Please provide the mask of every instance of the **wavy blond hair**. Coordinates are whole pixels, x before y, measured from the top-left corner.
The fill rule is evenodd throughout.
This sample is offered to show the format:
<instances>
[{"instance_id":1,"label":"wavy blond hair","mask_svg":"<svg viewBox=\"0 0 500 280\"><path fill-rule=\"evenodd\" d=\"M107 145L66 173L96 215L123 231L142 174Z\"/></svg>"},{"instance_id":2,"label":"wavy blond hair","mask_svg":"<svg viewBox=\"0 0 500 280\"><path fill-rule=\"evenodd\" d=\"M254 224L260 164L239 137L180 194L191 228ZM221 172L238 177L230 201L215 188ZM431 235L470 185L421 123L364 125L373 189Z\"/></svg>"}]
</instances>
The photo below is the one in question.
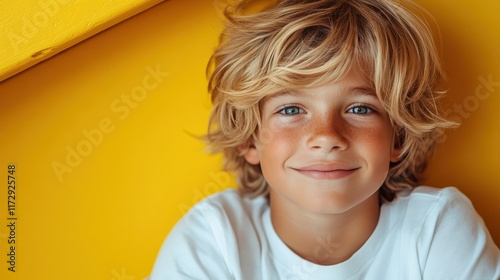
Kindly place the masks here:
<instances>
[{"instance_id":1,"label":"wavy blond hair","mask_svg":"<svg viewBox=\"0 0 500 280\"><path fill-rule=\"evenodd\" d=\"M220 43L210 60L207 71L210 76L209 87L213 104L207 137L209 151L224 153L224 169L236 172L238 184L241 190L251 195L266 195L270 189L259 166L248 164L242 155L243 148L256 140L261 125L259 104L265 97L291 89L315 86L334 81L345 75L353 65L361 63L368 78L390 118L396 134L396 141L402 152L399 162L390 165L389 173L380 190L380 198L390 202L399 189L415 187L420 183L429 156L434 152L435 144L443 134L443 130L456 125L444 118L438 101L444 93L439 87L444 75L431 28L427 21L430 17L424 10L409 2L382 0L284 0L257 13L249 14L245 12L250 2L246 1L226 10L227 23L220 37Z\"/></svg>"}]
</instances>

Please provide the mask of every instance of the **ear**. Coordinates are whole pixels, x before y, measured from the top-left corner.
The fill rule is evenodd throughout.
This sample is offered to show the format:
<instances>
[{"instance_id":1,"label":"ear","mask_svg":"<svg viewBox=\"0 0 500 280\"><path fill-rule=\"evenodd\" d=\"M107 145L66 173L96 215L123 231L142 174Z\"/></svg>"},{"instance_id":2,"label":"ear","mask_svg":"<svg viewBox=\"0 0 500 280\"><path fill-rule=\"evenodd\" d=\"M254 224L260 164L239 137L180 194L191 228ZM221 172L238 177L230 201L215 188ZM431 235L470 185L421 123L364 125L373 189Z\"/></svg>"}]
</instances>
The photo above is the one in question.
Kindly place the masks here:
<instances>
[{"instance_id":1,"label":"ear","mask_svg":"<svg viewBox=\"0 0 500 280\"><path fill-rule=\"evenodd\" d=\"M256 165L260 163L260 158L259 153L255 145L251 143L249 144L243 145L239 147L240 152L241 154L249 164Z\"/></svg>"},{"instance_id":2,"label":"ear","mask_svg":"<svg viewBox=\"0 0 500 280\"><path fill-rule=\"evenodd\" d=\"M401 149L400 147L394 146L391 150L390 158L390 162L393 163L399 162L401 153Z\"/></svg>"}]
</instances>

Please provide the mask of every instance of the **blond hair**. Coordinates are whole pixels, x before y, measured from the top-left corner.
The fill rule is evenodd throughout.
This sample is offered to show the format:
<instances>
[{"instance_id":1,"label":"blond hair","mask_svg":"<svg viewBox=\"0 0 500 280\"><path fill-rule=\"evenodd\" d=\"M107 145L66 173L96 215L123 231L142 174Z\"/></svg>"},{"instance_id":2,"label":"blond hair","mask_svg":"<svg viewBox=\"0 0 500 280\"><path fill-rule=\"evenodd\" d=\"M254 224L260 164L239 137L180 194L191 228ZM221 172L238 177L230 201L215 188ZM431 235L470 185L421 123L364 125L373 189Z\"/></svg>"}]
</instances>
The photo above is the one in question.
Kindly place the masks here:
<instances>
[{"instance_id":1,"label":"blond hair","mask_svg":"<svg viewBox=\"0 0 500 280\"><path fill-rule=\"evenodd\" d=\"M315 1L299 0L285 0L256 14L244 14L248 0L226 11L228 20L220 38L220 43L213 55L207 69L211 73L209 84L213 105L207 137L210 152L223 152L225 169L236 173L240 190L252 195L266 195L269 187L258 165L251 165L242 157L242 149L256 140L261 125L259 104L263 98L294 88L302 88L320 85L337 80L346 74L353 65L362 64L365 72L390 118L396 134L396 141L402 151L400 160L390 166L388 175L380 190L380 198L391 201L398 190L413 187L420 183L429 156L433 153L436 143L443 134L443 130L456 125L445 119L437 101L445 92L438 89L444 76L434 38L429 25L424 21L425 11L408 2L381 0L319 0Z\"/></svg>"}]
</instances>

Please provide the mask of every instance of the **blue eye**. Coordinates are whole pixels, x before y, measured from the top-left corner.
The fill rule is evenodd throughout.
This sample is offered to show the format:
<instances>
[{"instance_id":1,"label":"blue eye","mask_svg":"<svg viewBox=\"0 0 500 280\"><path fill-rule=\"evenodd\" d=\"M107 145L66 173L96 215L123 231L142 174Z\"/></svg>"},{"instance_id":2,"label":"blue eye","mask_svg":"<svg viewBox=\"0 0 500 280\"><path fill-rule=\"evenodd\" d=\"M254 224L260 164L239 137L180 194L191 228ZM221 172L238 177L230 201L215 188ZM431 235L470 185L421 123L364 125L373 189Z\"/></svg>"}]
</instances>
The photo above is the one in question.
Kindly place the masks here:
<instances>
[{"instance_id":1,"label":"blue eye","mask_svg":"<svg viewBox=\"0 0 500 280\"><path fill-rule=\"evenodd\" d=\"M349 113L360 114L362 115L372 113L373 111L372 109L366 106L354 106L348 110Z\"/></svg>"},{"instance_id":2,"label":"blue eye","mask_svg":"<svg viewBox=\"0 0 500 280\"><path fill-rule=\"evenodd\" d=\"M280 114L289 115L294 115L298 114L303 113L303 110L300 108L296 106L286 106L286 107L280 110L279 112Z\"/></svg>"}]
</instances>

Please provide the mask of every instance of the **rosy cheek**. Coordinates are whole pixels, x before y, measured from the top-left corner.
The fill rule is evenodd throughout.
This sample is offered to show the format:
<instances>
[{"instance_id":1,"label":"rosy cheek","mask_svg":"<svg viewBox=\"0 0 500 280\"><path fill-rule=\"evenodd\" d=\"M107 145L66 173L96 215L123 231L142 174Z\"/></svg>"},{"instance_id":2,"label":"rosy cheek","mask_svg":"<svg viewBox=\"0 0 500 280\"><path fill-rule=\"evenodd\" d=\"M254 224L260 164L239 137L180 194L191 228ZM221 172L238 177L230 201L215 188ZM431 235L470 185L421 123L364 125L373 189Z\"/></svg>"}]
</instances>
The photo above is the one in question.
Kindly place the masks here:
<instances>
[{"instance_id":1,"label":"rosy cheek","mask_svg":"<svg viewBox=\"0 0 500 280\"><path fill-rule=\"evenodd\" d=\"M259 137L259 143L264 146L269 144L270 143L274 142L273 141L274 136L273 129L269 127L263 127L260 132Z\"/></svg>"},{"instance_id":2,"label":"rosy cheek","mask_svg":"<svg viewBox=\"0 0 500 280\"><path fill-rule=\"evenodd\" d=\"M272 127L266 126L268 127L263 127L259 136L259 142L261 150L261 156L265 162L265 159L270 160L274 162L280 161L284 161L292 155L297 151L300 140L300 133L297 129L293 129L285 127L281 127L277 126Z\"/></svg>"},{"instance_id":3,"label":"rosy cheek","mask_svg":"<svg viewBox=\"0 0 500 280\"><path fill-rule=\"evenodd\" d=\"M297 126L279 117L275 117L268 120L264 122L262 128L261 132L259 136L259 141L264 144L268 144L272 142L277 142L289 140L297 135L293 133L297 131Z\"/></svg>"},{"instance_id":4,"label":"rosy cheek","mask_svg":"<svg viewBox=\"0 0 500 280\"><path fill-rule=\"evenodd\" d=\"M379 161L379 166L385 169L385 168L389 166L391 149L392 142L391 131L383 128L374 128L367 131L367 132L363 140L367 149L366 153L370 155Z\"/></svg>"}]
</instances>

